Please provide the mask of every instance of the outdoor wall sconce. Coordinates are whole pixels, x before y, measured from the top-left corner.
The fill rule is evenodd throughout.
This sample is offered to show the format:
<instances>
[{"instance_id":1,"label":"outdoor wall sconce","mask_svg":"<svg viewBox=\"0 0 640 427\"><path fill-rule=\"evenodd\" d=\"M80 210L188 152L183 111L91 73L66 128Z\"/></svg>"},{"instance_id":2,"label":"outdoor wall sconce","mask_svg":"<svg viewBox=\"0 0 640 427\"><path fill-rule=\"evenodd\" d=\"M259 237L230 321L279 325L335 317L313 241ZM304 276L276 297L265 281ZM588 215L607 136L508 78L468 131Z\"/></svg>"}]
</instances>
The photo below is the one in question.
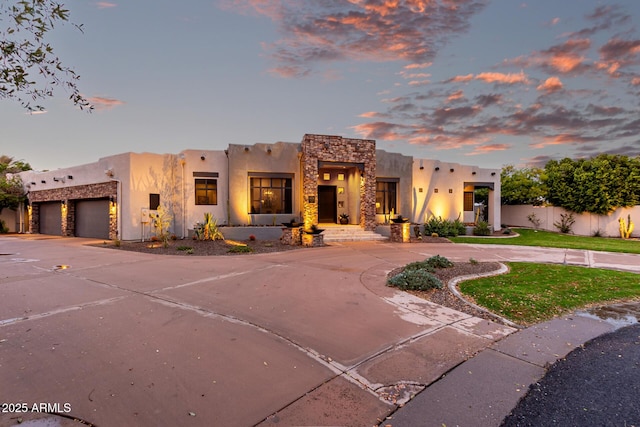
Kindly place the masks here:
<instances>
[{"instance_id":1,"label":"outdoor wall sconce","mask_svg":"<svg viewBox=\"0 0 640 427\"><path fill-rule=\"evenodd\" d=\"M424 166L420 166L419 169L422 170L424 169Z\"/></svg>"},{"instance_id":2,"label":"outdoor wall sconce","mask_svg":"<svg viewBox=\"0 0 640 427\"><path fill-rule=\"evenodd\" d=\"M205 161L206 157L205 153L202 153L200 157L201 160L204 161Z\"/></svg>"},{"instance_id":3,"label":"outdoor wall sconce","mask_svg":"<svg viewBox=\"0 0 640 427\"><path fill-rule=\"evenodd\" d=\"M450 171L452 174L454 172L454 168L451 168Z\"/></svg>"},{"instance_id":4,"label":"outdoor wall sconce","mask_svg":"<svg viewBox=\"0 0 640 427\"><path fill-rule=\"evenodd\" d=\"M472 175L476 175L476 171L472 171Z\"/></svg>"},{"instance_id":5,"label":"outdoor wall sconce","mask_svg":"<svg viewBox=\"0 0 640 427\"><path fill-rule=\"evenodd\" d=\"M435 188L434 191L434 193L438 193L438 188Z\"/></svg>"},{"instance_id":6,"label":"outdoor wall sconce","mask_svg":"<svg viewBox=\"0 0 640 427\"><path fill-rule=\"evenodd\" d=\"M497 174L495 172L491 172L491 176L495 176Z\"/></svg>"},{"instance_id":7,"label":"outdoor wall sconce","mask_svg":"<svg viewBox=\"0 0 640 427\"><path fill-rule=\"evenodd\" d=\"M272 149L270 148L267 149L267 154L271 154L272 153Z\"/></svg>"},{"instance_id":8,"label":"outdoor wall sconce","mask_svg":"<svg viewBox=\"0 0 640 427\"><path fill-rule=\"evenodd\" d=\"M449 189L449 193L452 194L453 193L453 189Z\"/></svg>"},{"instance_id":9,"label":"outdoor wall sconce","mask_svg":"<svg viewBox=\"0 0 640 427\"><path fill-rule=\"evenodd\" d=\"M440 168L439 167L435 167L435 170L436 172L440 170Z\"/></svg>"},{"instance_id":10,"label":"outdoor wall sconce","mask_svg":"<svg viewBox=\"0 0 640 427\"><path fill-rule=\"evenodd\" d=\"M244 151L247 152L249 152L249 147L244 147Z\"/></svg>"}]
</instances>

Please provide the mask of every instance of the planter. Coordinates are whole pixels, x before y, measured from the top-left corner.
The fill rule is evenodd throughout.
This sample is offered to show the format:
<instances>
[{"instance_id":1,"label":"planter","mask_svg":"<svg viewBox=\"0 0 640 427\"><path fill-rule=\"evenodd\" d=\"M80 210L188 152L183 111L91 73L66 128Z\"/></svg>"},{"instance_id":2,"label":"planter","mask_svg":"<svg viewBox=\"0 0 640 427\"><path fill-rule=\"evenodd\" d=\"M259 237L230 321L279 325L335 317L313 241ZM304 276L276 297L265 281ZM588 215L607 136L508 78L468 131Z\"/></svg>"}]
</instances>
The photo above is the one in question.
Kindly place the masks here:
<instances>
[{"instance_id":1,"label":"planter","mask_svg":"<svg viewBox=\"0 0 640 427\"><path fill-rule=\"evenodd\" d=\"M410 223L406 222L402 223L397 223L393 222L395 223L390 224L390 241L397 243L406 243L410 242Z\"/></svg>"},{"instance_id":2,"label":"planter","mask_svg":"<svg viewBox=\"0 0 640 427\"><path fill-rule=\"evenodd\" d=\"M341 225L345 225L349 224L349 219L340 218L339 221L339 222Z\"/></svg>"},{"instance_id":3,"label":"planter","mask_svg":"<svg viewBox=\"0 0 640 427\"><path fill-rule=\"evenodd\" d=\"M324 244L323 235L318 233L319 234L310 234L306 233L302 235L302 245L308 247L317 247L324 246Z\"/></svg>"},{"instance_id":4,"label":"planter","mask_svg":"<svg viewBox=\"0 0 640 427\"><path fill-rule=\"evenodd\" d=\"M302 244L302 233L300 227L296 228L288 227L282 228L282 234L280 238L283 244L294 246L298 246Z\"/></svg>"}]
</instances>

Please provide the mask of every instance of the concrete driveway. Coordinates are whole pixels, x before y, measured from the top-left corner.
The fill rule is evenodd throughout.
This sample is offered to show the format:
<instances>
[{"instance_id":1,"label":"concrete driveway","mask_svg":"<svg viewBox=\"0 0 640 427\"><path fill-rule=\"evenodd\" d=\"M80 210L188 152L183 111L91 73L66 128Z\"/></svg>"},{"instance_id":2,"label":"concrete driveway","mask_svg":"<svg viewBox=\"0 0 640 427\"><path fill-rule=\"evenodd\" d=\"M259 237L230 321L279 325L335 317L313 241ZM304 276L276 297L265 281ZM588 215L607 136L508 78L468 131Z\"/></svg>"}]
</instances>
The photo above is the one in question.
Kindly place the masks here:
<instances>
[{"instance_id":1,"label":"concrete driveway","mask_svg":"<svg viewBox=\"0 0 640 427\"><path fill-rule=\"evenodd\" d=\"M42 425L75 425L74 417L99 426L146 425L240 426L263 425L376 425L413 395L465 360L515 330L442 307L384 286L386 273L396 267L437 254L456 260L521 260L598 265L612 264L640 272L638 257L617 256L613 261L605 254L573 251L475 245L362 243L344 244L272 254L220 257L159 256L87 246L92 240L38 236L0 237L0 404L0 426L12 426L21 421ZM38 414L43 408L63 416Z\"/></svg>"}]
</instances>

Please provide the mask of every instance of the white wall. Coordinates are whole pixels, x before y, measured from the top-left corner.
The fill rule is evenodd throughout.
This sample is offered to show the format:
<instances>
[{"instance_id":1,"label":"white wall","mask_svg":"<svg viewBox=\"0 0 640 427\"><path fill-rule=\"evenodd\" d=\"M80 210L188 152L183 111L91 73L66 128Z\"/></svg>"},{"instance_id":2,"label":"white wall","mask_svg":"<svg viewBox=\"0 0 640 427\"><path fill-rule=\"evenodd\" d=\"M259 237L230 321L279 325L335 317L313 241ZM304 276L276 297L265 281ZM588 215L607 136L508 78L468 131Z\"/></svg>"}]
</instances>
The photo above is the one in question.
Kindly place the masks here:
<instances>
[{"instance_id":1,"label":"white wall","mask_svg":"<svg viewBox=\"0 0 640 427\"><path fill-rule=\"evenodd\" d=\"M501 220L500 197L500 169L485 169L473 166L450 163L429 159L415 159L413 163L413 187L412 191L413 203L412 222L423 223L433 216L454 221L458 217L465 222L470 222L474 221L473 214L465 216L464 209L464 183L493 183L495 189L489 192L489 215L488 222L496 229L500 228Z\"/></svg>"},{"instance_id":2,"label":"white wall","mask_svg":"<svg viewBox=\"0 0 640 427\"><path fill-rule=\"evenodd\" d=\"M228 166L227 157L224 151L200 150L183 150L178 156L177 186L176 190L177 202L175 207L177 230L179 236L188 236L189 230L193 230L196 223L203 221L205 213L210 213L216 218L219 225L228 224ZM217 205L196 205L195 192L195 181L194 172L218 172L218 178L208 178L217 180Z\"/></svg>"},{"instance_id":3,"label":"white wall","mask_svg":"<svg viewBox=\"0 0 640 427\"><path fill-rule=\"evenodd\" d=\"M572 228L573 234L585 236L591 236L599 229L602 236L613 237L620 237L618 220L622 217L627 221L629 213L633 222L637 224L636 229L632 234L633 237L640 237L640 206L636 206L632 208L620 208L605 216L585 213L586 214L573 214L576 221ZM561 214L568 214L569 212L562 208L550 206L546 207L538 207L530 205L506 205L502 207L502 219L503 223L510 226L533 227L533 224L526 218L533 213L541 222L539 228L545 230L557 232L558 228L554 226L554 222L561 222Z\"/></svg>"}]
</instances>

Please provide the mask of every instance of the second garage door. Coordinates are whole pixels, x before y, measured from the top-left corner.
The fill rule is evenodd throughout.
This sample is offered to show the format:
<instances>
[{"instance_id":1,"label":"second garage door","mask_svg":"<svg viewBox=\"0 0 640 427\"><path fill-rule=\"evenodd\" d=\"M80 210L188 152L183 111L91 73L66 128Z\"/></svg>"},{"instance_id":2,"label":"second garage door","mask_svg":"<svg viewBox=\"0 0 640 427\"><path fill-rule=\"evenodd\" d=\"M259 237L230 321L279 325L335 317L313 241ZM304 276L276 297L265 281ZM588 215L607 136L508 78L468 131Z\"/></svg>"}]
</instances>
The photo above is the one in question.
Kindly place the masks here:
<instances>
[{"instance_id":1,"label":"second garage door","mask_svg":"<svg viewBox=\"0 0 640 427\"><path fill-rule=\"evenodd\" d=\"M98 199L96 200L79 200L75 202L75 235L78 237L85 237L105 239L109 239L109 199Z\"/></svg>"}]
</instances>

